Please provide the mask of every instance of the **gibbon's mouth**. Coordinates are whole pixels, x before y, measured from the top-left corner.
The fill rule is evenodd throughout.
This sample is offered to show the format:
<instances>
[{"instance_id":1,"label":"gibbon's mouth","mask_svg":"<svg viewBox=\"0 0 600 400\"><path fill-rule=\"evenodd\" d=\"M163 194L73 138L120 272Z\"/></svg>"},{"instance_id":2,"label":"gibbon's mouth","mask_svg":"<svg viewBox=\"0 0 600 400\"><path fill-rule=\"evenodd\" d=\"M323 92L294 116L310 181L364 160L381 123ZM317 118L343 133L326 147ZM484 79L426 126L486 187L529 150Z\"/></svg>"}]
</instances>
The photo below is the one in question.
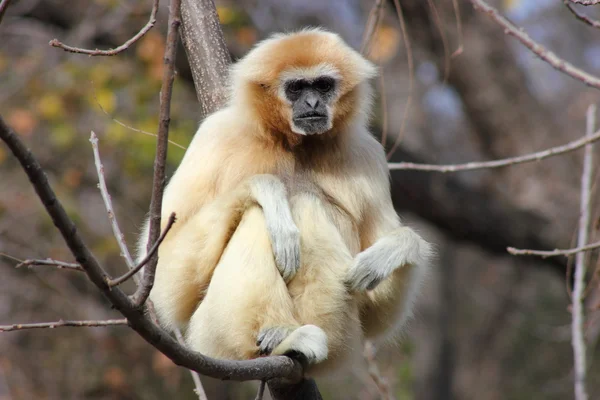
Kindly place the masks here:
<instances>
[{"instance_id":1,"label":"gibbon's mouth","mask_svg":"<svg viewBox=\"0 0 600 400\"><path fill-rule=\"evenodd\" d=\"M316 112L308 112L310 113L305 113L298 116L293 119L299 120L303 120L307 121L316 120L327 118L327 115Z\"/></svg>"}]
</instances>

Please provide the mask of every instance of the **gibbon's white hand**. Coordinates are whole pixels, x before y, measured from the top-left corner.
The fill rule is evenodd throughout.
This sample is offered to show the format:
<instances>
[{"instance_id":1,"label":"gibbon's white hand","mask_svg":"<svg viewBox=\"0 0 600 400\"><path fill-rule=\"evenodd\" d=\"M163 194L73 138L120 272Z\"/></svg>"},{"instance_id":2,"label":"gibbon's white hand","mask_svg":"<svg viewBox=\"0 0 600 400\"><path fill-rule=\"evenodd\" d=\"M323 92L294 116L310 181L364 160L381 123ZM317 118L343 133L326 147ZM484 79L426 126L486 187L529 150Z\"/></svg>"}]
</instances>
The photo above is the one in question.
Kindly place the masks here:
<instances>
[{"instance_id":1,"label":"gibbon's white hand","mask_svg":"<svg viewBox=\"0 0 600 400\"><path fill-rule=\"evenodd\" d=\"M373 290L385 279L391 275L396 269L408 264L417 265L422 265L426 263L431 254L431 246L411 229L407 227L403 227L393 233L378 240L370 247L355 256L354 262L347 274L346 282L351 290L356 291Z\"/></svg>"}]
</instances>

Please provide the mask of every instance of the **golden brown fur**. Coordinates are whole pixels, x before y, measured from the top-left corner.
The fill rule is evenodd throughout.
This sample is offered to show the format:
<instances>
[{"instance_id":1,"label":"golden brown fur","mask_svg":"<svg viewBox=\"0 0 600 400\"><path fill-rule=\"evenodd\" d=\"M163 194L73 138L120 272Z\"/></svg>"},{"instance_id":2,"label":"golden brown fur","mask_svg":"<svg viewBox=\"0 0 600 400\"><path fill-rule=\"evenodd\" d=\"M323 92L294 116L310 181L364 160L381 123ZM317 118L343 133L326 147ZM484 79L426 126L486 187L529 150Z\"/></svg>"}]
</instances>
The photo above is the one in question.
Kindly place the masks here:
<instances>
[{"instance_id":1,"label":"golden brown fur","mask_svg":"<svg viewBox=\"0 0 600 400\"><path fill-rule=\"evenodd\" d=\"M387 164L382 147L367 131L366 122L370 108L371 92L367 80L375 75L375 68L333 34L315 29L292 34L276 36L261 43L232 68L231 100L226 108L210 116L203 122L166 190L163 208L163 218L176 211L178 220L160 248L156 280L151 296L162 324L170 328L177 326L186 328L186 339L192 348L214 357L244 359L258 357L257 336L266 329L282 327L286 335L305 325L317 325L327 334L328 361L320 365L327 370L358 347L362 336L379 335L403 324L410 314L414 297L430 254L429 245L410 229L401 225L390 200ZM300 71L321 66L335 69L342 79L335 105L333 128L321 135L304 136L291 132L290 110L278 93L281 75L291 69ZM259 174L272 174L285 184L294 221L300 233L300 266L294 277L286 283L276 268L263 209L254 202L244 185L248 179ZM381 283L372 290L355 289L359 278L381 270ZM286 353L290 340L283 340L273 353Z\"/></svg>"}]
</instances>

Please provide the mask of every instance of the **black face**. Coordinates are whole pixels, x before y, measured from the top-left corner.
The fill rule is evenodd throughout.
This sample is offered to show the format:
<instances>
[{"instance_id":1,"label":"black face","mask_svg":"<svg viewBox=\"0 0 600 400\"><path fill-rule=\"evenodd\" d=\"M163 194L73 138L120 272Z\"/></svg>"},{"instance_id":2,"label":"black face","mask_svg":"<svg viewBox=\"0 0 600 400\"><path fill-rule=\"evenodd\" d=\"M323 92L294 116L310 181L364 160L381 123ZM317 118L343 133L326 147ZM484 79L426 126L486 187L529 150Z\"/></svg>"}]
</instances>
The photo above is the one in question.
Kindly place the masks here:
<instances>
[{"instance_id":1,"label":"black face","mask_svg":"<svg viewBox=\"0 0 600 400\"><path fill-rule=\"evenodd\" d=\"M308 135L319 134L331 129L332 121L327 107L334 97L336 80L328 76L322 76L312 80L300 79L287 81L285 84L285 96L292 104L292 128L294 132Z\"/></svg>"}]
</instances>

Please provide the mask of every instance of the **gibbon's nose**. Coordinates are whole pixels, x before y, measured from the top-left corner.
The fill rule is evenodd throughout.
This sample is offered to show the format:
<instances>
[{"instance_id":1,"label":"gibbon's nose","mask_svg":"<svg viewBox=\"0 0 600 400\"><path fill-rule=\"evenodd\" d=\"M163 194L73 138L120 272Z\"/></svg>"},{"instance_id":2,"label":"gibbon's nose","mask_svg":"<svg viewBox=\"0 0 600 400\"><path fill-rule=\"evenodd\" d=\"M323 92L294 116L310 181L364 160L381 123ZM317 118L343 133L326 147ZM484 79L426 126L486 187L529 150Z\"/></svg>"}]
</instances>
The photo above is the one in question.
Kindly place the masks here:
<instances>
[{"instance_id":1,"label":"gibbon's nose","mask_svg":"<svg viewBox=\"0 0 600 400\"><path fill-rule=\"evenodd\" d=\"M308 95L305 100L305 103L314 110L319 106L319 100L317 96L312 95Z\"/></svg>"}]
</instances>

